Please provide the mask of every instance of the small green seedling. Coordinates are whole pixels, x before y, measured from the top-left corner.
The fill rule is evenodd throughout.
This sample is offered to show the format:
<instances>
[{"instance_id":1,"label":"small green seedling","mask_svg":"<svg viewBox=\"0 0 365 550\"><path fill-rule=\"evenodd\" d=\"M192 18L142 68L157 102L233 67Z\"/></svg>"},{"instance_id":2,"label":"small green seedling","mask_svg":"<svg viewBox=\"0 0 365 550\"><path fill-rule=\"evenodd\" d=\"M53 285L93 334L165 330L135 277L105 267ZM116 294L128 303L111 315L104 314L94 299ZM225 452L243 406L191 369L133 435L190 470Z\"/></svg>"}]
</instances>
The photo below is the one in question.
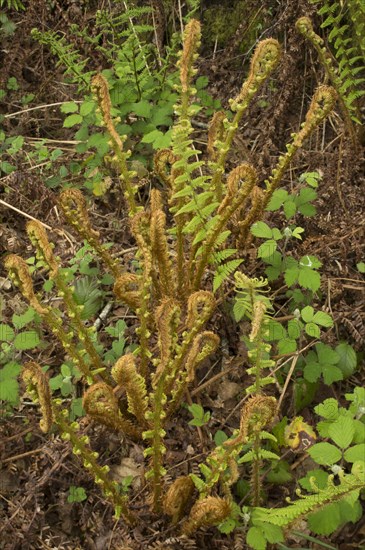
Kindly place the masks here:
<instances>
[{"instance_id":1,"label":"small green seedling","mask_svg":"<svg viewBox=\"0 0 365 550\"><path fill-rule=\"evenodd\" d=\"M187 408L192 415L193 415L193 419L189 421L189 425L192 426L201 427L207 424L210 418L211 414L208 410L205 412L202 406L198 404L193 404L187 407Z\"/></svg>"}]
</instances>

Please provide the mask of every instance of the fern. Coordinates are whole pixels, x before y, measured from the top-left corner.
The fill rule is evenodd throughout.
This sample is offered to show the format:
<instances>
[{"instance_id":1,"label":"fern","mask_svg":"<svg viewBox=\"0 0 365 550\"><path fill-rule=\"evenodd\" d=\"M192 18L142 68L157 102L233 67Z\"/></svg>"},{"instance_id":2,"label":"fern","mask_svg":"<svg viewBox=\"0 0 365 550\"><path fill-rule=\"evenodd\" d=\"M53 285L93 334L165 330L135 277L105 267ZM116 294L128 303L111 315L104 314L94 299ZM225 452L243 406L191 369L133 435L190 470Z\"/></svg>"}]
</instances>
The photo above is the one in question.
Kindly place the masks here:
<instances>
[{"instance_id":1,"label":"fern","mask_svg":"<svg viewBox=\"0 0 365 550\"><path fill-rule=\"evenodd\" d=\"M133 64L138 72L145 70L150 77L151 73L149 62L151 50L147 45L148 37L154 31L153 26L142 22L146 15L150 15L152 11L150 7L128 7L125 1L123 2L125 11L116 15L108 10L100 10L97 12L96 25L100 30L101 35L104 39L105 45L98 48L104 54L106 58L112 62L117 59L121 62L125 59L131 67Z\"/></svg>"},{"instance_id":2,"label":"fern","mask_svg":"<svg viewBox=\"0 0 365 550\"><path fill-rule=\"evenodd\" d=\"M8 9L15 9L16 11L20 10L24 10L25 8L23 4L20 0L0 0L0 7L2 7L6 4Z\"/></svg>"},{"instance_id":3,"label":"fern","mask_svg":"<svg viewBox=\"0 0 365 550\"><path fill-rule=\"evenodd\" d=\"M332 47L337 63L337 73L341 83L336 88L350 113L352 120L360 124L359 115L358 101L365 93L364 85L365 79L365 40L364 36L365 26L365 6L363 2L356 0L349 0L345 3L338 0L311 0L311 3L321 3L322 7L317 11L324 19L321 28L329 30L328 39Z\"/></svg>"},{"instance_id":4,"label":"fern","mask_svg":"<svg viewBox=\"0 0 365 550\"><path fill-rule=\"evenodd\" d=\"M30 35L41 44L47 45L51 51L58 59L57 66L62 65L65 69L65 74L70 77L72 82L78 85L78 91L89 91L91 77L94 72L85 70L88 60L81 57L78 51L72 45L67 42L66 38L53 31L47 31L43 32L33 28Z\"/></svg>"},{"instance_id":5,"label":"fern","mask_svg":"<svg viewBox=\"0 0 365 550\"><path fill-rule=\"evenodd\" d=\"M333 484L333 476L329 476L328 484L326 488L310 495L300 495L301 498L293 502L288 506L281 508L257 508L253 510L252 517L253 524L264 522L268 522L281 527L289 526L302 517L304 517L310 512L314 512L328 504L335 502L351 494L358 498L360 491L365 487L364 463L358 463L354 464L351 474L343 474L338 485Z\"/></svg>"},{"instance_id":6,"label":"fern","mask_svg":"<svg viewBox=\"0 0 365 550\"><path fill-rule=\"evenodd\" d=\"M215 292L232 273L234 273L241 263L242 263L243 259L237 259L231 260L222 264L220 260L215 259L216 266L215 267L215 272L213 280L213 291Z\"/></svg>"}]
</instances>

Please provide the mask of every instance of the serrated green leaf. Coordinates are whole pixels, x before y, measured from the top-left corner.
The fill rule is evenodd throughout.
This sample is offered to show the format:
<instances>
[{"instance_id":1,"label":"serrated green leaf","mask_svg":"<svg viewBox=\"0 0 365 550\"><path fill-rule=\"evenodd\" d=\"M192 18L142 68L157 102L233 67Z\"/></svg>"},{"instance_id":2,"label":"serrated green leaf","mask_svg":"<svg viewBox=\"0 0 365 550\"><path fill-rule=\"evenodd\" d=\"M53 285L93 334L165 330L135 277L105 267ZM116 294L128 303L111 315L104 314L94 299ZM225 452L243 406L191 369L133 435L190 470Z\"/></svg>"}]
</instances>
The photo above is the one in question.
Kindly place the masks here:
<instances>
[{"instance_id":1,"label":"serrated green leaf","mask_svg":"<svg viewBox=\"0 0 365 550\"><path fill-rule=\"evenodd\" d=\"M23 314L19 315L14 314L12 317L12 322L15 328L19 330L23 328L28 324L33 321L35 316L35 312L33 308L29 307ZM0 331L1 333L1 329L0 327ZM1 341L1 336L0 339Z\"/></svg>"},{"instance_id":2,"label":"serrated green leaf","mask_svg":"<svg viewBox=\"0 0 365 550\"><path fill-rule=\"evenodd\" d=\"M317 464L325 466L331 465L335 464L341 460L342 454L340 450L335 446L327 442L321 442L314 445L308 449L308 453Z\"/></svg>"},{"instance_id":3,"label":"serrated green leaf","mask_svg":"<svg viewBox=\"0 0 365 550\"><path fill-rule=\"evenodd\" d=\"M83 120L83 117L79 114L74 114L67 116L63 123L63 127L66 128L70 128L76 125L76 124L80 124Z\"/></svg>"},{"instance_id":4,"label":"serrated green leaf","mask_svg":"<svg viewBox=\"0 0 365 550\"><path fill-rule=\"evenodd\" d=\"M37 332L33 330L25 331L18 333L14 340L13 343L15 349L20 351L25 350L32 349L38 346L40 342L39 336Z\"/></svg>"},{"instance_id":5,"label":"serrated green leaf","mask_svg":"<svg viewBox=\"0 0 365 550\"><path fill-rule=\"evenodd\" d=\"M299 321L297 319L293 319L288 321L287 330L289 338L295 340L299 338L301 334L301 329Z\"/></svg>"},{"instance_id":6,"label":"serrated green leaf","mask_svg":"<svg viewBox=\"0 0 365 550\"><path fill-rule=\"evenodd\" d=\"M313 533L320 535L329 535L333 533L341 524L341 518L340 509L337 503L333 503L324 507L323 509L308 515L308 525Z\"/></svg>"},{"instance_id":7,"label":"serrated green leaf","mask_svg":"<svg viewBox=\"0 0 365 550\"><path fill-rule=\"evenodd\" d=\"M237 525L234 519L230 518L228 518L223 522L218 525L218 528L220 532L224 534L228 534L232 532L236 527Z\"/></svg>"},{"instance_id":8,"label":"serrated green leaf","mask_svg":"<svg viewBox=\"0 0 365 550\"><path fill-rule=\"evenodd\" d=\"M326 419L327 420L336 420L338 416L339 412L338 411L338 402L336 399L332 398L328 398L322 403L316 406L315 409L316 414Z\"/></svg>"},{"instance_id":9,"label":"serrated green leaf","mask_svg":"<svg viewBox=\"0 0 365 550\"><path fill-rule=\"evenodd\" d=\"M0 170L6 174L10 174L12 172L16 170L16 167L8 162L9 161L1 161L0 164Z\"/></svg>"},{"instance_id":10,"label":"serrated green leaf","mask_svg":"<svg viewBox=\"0 0 365 550\"><path fill-rule=\"evenodd\" d=\"M302 240L301 232L302 233L304 232L304 228L300 227L297 227L293 229L292 234L293 237L298 239L301 240Z\"/></svg>"},{"instance_id":11,"label":"serrated green leaf","mask_svg":"<svg viewBox=\"0 0 365 550\"><path fill-rule=\"evenodd\" d=\"M7 401L13 406L17 405L19 398L19 386L17 378L20 373L21 369L21 365L15 362L10 362L5 365L0 371L0 401Z\"/></svg>"},{"instance_id":12,"label":"serrated green leaf","mask_svg":"<svg viewBox=\"0 0 365 550\"><path fill-rule=\"evenodd\" d=\"M320 331L319 326L312 322L308 323L306 323L305 327L305 331L310 337L315 338L319 338L320 336Z\"/></svg>"},{"instance_id":13,"label":"serrated green leaf","mask_svg":"<svg viewBox=\"0 0 365 550\"><path fill-rule=\"evenodd\" d=\"M312 269L316 269L321 268L322 264L318 259L317 257L311 255L307 255L300 258L299 265L302 267L307 267Z\"/></svg>"},{"instance_id":14,"label":"serrated green leaf","mask_svg":"<svg viewBox=\"0 0 365 550\"><path fill-rule=\"evenodd\" d=\"M285 270L284 277L286 283L289 287L293 285L297 282L299 274L299 270L300 271L298 267L292 267Z\"/></svg>"},{"instance_id":15,"label":"serrated green leaf","mask_svg":"<svg viewBox=\"0 0 365 550\"><path fill-rule=\"evenodd\" d=\"M328 327L332 327L334 323L331 317L331 316L324 312L320 311L319 311L314 314L313 318L313 322L314 322L318 325L328 328Z\"/></svg>"},{"instance_id":16,"label":"serrated green leaf","mask_svg":"<svg viewBox=\"0 0 365 550\"><path fill-rule=\"evenodd\" d=\"M322 178L321 174L318 172L307 172L300 175L299 181L304 181L309 185L314 188L318 188L318 183Z\"/></svg>"},{"instance_id":17,"label":"serrated green leaf","mask_svg":"<svg viewBox=\"0 0 365 550\"><path fill-rule=\"evenodd\" d=\"M280 484L285 484L289 482L293 479L293 475L291 472L289 464L285 461L279 461L276 465L275 464L266 476L267 481L270 483Z\"/></svg>"},{"instance_id":18,"label":"serrated green leaf","mask_svg":"<svg viewBox=\"0 0 365 550\"><path fill-rule=\"evenodd\" d=\"M300 285L304 288L311 290L315 293L320 287L320 274L312 269L306 267L302 267L299 271L298 281Z\"/></svg>"},{"instance_id":19,"label":"serrated green leaf","mask_svg":"<svg viewBox=\"0 0 365 550\"><path fill-rule=\"evenodd\" d=\"M323 379L326 385L330 385L334 382L339 381L343 379L343 375L341 370L337 367L332 364L326 364L321 367L323 368L322 369Z\"/></svg>"},{"instance_id":20,"label":"serrated green leaf","mask_svg":"<svg viewBox=\"0 0 365 550\"><path fill-rule=\"evenodd\" d=\"M295 203L291 200L287 200L284 204L283 207L285 216L288 220L294 216L296 212L297 208Z\"/></svg>"},{"instance_id":21,"label":"serrated green leaf","mask_svg":"<svg viewBox=\"0 0 365 550\"><path fill-rule=\"evenodd\" d=\"M159 130L156 129L144 135L141 141L141 142L146 143L152 143L163 136L163 133Z\"/></svg>"},{"instance_id":22,"label":"serrated green leaf","mask_svg":"<svg viewBox=\"0 0 365 550\"><path fill-rule=\"evenodd\" d=\"M304 377L309 382L313 383L317 381L318 380L320 376L322 371L321 367L318 363L314 362L313 362L306 364L303 371Z\"/></svg>"},{"instance_id":23,"label":"serrated green leaf","mask_svg":"<svg viewBox=\"0 0 365 550\"><path fill-rule=\"evenodd\" d=\"M80 502L84 501L87 497L87 495L84 488L80 487L73 486L71 485L69 489L69 494L67 500L70 503L76 502Z\"/></svg>"},{"instance_id":24,"label":"serrated green leaf","mask_svg":"<svg viewBox=\"0 0 365 550\"><path fill-rule=\"evenodd\" d=\"M61 373L63 377L67 377L71 376L71 371L70 367L66 364L62 364L61 369Z\"/></svg>"},{"instance_id":25,"label":"serrated green leaf","mask_svg":"<svg viewBox=\"0 0 365 550\"><path fill-rule=\"evenodd\" d=\"M314 310L312 306L307 306L301 310L301 315L304 322L308 323L312 321L314 316Z\"/></svg>"},{"instance_id":26,"label":"serrated green leaf","mask_svg":"<svg viewBox=\"0 0 365 550\"><path fill-rule=\"evenodd\" d=\"M279 240L283 238L283 236L279 229L275 228L273 228L272 231L272 237L275 241Z\"/></svg>"},{"instance_id":27,"label":"serrated green leaf","mask_svg":"<svg viewBox=\"0 0 365 550\"><path fill-rule=\"evenodd\" d=\"M286 338L286 331L282 324L277 321L273 320L275 319L270 319L268 323L267 329L268 331L268 339L271 341L281 340L285 338Z\"/></svg>"},{"instance_id":28,"label":"serrated green leaf","mask_svg":"<svg viewBox=\"0 0 365 550\"><path fill-rule=\"evenodd\" d=\"M83 117L87 116L89 114L94 110L95 106L95 102L91 100L87 101L85 101L81 104L80 109L80 115Z\"/></svg>"},{"instance_id":29,"label":"serrated green leaf","mask_svg":"<svg viewBox=\"0 0 365 550\"><path fill-rule=\"evenodd\" d=\"M309 492L313 492L313 488L309 480L313 477L314 485L320 489L325 489L328 484L328 473L321 469L317 469L307 472L307 475L299 480L300 486Z\"/></svg>"},{"instance_id":30,"label":"serrated green leaf","mask_svg":"<svg viewBox=\"0 0 365 550\"><path fill-rule=\"evenodd\" d=\"M277 189L279 190L275 190L272 196L266 209L266 210L271 211L273 211L278 210L287 199L288 197L288 193L286 190L282 189Z\"/></svg>"},{"instance_id":31,"label":"serrated green leaf","mask_svg":"<svg viewBox=\"0 0 365 550\"><path fill-rule=\"evenodd\" d=\"M365 443L360 443L362 444L358 444L351 447L345 451L344 456L345 460L350 463L353 463L357 461L364 461L365 455Z\"/></svg>"},{"instance_id":32,"label":"serrated green leaf","mask_svg":"<svg viewBox=\"0 0 365 550\"><path fill-rule=\"evenodd\" d=\"M330 437L337 446L343 449L345 449L349 447L353 439L355 433L355 429L353 424L353 420L347 416L341 416L329 426L328 432Z\"/></svg>"},{"instance_id":33,"label":"serrated green leaf","mask_svg":"<svg viewBox=\"0 0 365 550\"><path fill-rule=\"evenodd\" d=\"M260 258L266 258L272 256L272 254L276 251L277 247L277 243L275 240L271 239L266 241L260 245L257 252L257 256Z\"/></svg>"},{"instance_id":34,"label":"serrated green leaf","mask_svg":"<svg viewBox=\"0 0 365 550\"><path fill-rule=\"evenodd\" d=\"M74 102L66 102L62 104L60 108L61 112L66 114L71 113L76 113L78 110L78 104L77 104Z\"/></svg>"},{"instance_id":35,"label":"serrated green leaf","mask_svg":"<svg viewBox=\"0 0 365 550\"><path fill-rule=\"evenodd\" d=\"M197 90L200 90L204 88L208 85L209 81L208 77L206 76L199 76L196 80L195 85L194 85Z\"/></svg>"},{"instance_id":36,"label":"serrated green leaf","mask_svg":"<svg viewBox=\"0 0 365 550\"><path fill-rule=\"evenodd\" d=\"M264 222L260 221L255 223L251 226L251 232L253 235L257 237L271 239L272 237L272 229Z\"/></svg>"},{"instance_id":37,"label":"serrated green leaf","mask_svg":"<svg viewBox=\"0 0 365 550\"><path fill-rule=\"evenodd\" d=\"M278 342L278 353L281 355L286 355L291 354L296 352L297 348L297 346L296 341L290 338L284 338Z\"/></svg>"},{"instance_id":38,"label":"serrated green leaf","mask_svg":"<svg viewBox=\"0 0 365 550\"><path fill-rule=\"evenodd\" d=\"M267 541L263 534L262 530L260 528L253 526L255 527L250 527L250 528L247 533L246 540L247 544L254 550L266 550L267 546Z\"/></svg>"},{"instance_id":39,"label":"serrated green leaf","mask_svg":"<svg viewBox=\"0 0 365 550\"><path fill-rule=\"evenodd\" d=\"M140 101L135 103L132 103L131 108L132 111L138 116L146 118L150 116L152 108L152 105L146 100L141 99L143 100Z\"/></svg>"},{"instance_id":40,"label":"serrated green leaf","mask_svg":"<svg viewBox=\"0 0 365 550\"><path fill-rule=\"evenodd\" d=\"M14 338L15 334L13 328L7 324L1 323L0 326L0 341L5 342L11 342Z\"/></svg>"},{"instance_id":41,"label":"serrated green leaf","mask_svg":"<svg viewBox=\"0 0 365 550\"><path fill-rule=\"evenodd\" d=\"M261 527L263 531L265 537L267 541L271 544L276 544L285 540L284 538L283 531L281 527L273 524L263 522Z\"/></svg>"},{"instance_id":42,"label":"serrated green leaf","mask_svg":"<svg viewBox=\"0 0 365 550\"><path fill-rule=\"evenodd\" d=\"M343 372L344 378L348 378L350 376L355 372L357 365L357 360L356 353L350 344L345 343L347 342L342 342L336 346L335 351L339 356L339 360L336 366Z\"/></svg>"},{"instance_id":43,"label":"serrated green leaf","mask_svg":"<svg viewBox=\"0 0 365 550\"><path fill-rule=\"evenodd\" d=\"M327 345L322 343L318 343L315 347L317 355L318 355L318 361L322 364L333 364L333 365L337 364L339 360L339 356L331 347Z\"/></svg>"},{"instance_id":44,"label":"serrated green leaf","mask_svg":"<svg viewBox=\"0 0 365 550\"><path fill-rule=\"evenodd\" d=\"M298 206L298 211L303 215L308 217L312 217L316 215L317 211L316 207L314 205L307 203L305 203Z\"/></svg>"}]
</instances>

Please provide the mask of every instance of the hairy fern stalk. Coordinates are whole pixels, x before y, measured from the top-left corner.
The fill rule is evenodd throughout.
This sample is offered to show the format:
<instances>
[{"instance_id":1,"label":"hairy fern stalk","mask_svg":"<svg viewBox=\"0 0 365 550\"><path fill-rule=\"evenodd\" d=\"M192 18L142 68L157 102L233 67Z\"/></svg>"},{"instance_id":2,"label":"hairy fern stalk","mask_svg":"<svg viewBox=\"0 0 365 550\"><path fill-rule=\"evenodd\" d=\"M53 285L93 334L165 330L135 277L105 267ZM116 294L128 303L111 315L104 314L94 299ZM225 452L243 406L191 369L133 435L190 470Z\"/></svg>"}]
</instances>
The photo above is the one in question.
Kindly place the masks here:
<instances>
[{"instance_id":1,"label":"hairy fern stalk","mask_svg":"<svg viewBox=\"0 0 365 550\"><path fill-rule=\"evenodd\" d=\"M65 283L59 263L42 225L37 222L28 223L27 230L38 258L48 271L64 304L62 315L45 304L35 292L26 261L14 255L7 256L5 263L12 279L63 346L68 357L78 368L87 387L83 400L84 409L90 418L133 439L146 441L145 456L149 462L146 477L152 496L153 509L158 512L177 500L185 502L193 495L190 477L174 486L175 492L164 497L166 419L176 412L188 387L194 380L197 367L217 350L220 337L207 327L216 307L215 292L241 262L231 232L233 223L240 236L239 242L244 246L250 225L263 217L264 209L296 152L310 134L333 109L337 95L331 87L320 86L315 93L304 121L262 189L254 167L244 162L227 173L226 161L241 119L254 96L279 64L281 48L276 40L268 39L259 43L252 58L248 76L238 96L230 102L232 117L218 111L213 117L208 132L208 161L203 161L192 140L192 127L195 63L200 42L200 23L192 19L185 28L183 48L179 59L180 81L180 100L176 106L177 119L173 129L172 148L158 151L153 166L163 186L161 191L152 189L148 206L139 203L137 174L129 169L130 151L125 149L126 136L119 135L113 118L107 81L100 73L92 78L92 88L114 153L113 164L117 168L129 218L129 226L137 246L138 271L128 271L117 262L90 223L86 202L80 191L69 189L62 192L59 203L68 221L98 254L115 279L114 291L117 298L132 309L138 318L138 348L120 358L109 372L98 353L96 334L81 321L81 307L75 304L72 289ZM238 435L209 460L212 473L184 528L187 534L202 526L220 523L230 512L231 505L226 498L215 497L211 492L220 479L227 489L235 478L234 457L252 434L257 461L261 458L257 431L251 422L263 428L274 413L275 399L262 395L262 388L269 380L261 376L261 369L269 364L262 360L262 329L265 305L262 298L259 306L254 306L252 337L257 349L252 370L256 377L253 400L247 405ZM37 364L27 364L24 370L24 378L35 400L39 402L43 416L41 428L47 432L54 422L115 507L116 514L132 524L135 520L114 482L109 479L107 467L99 466L97 455L90 450L88 438L80 435L78 424L69 420L68 415L50 393L47 378ZM232 472L228 477L221 469L222 464ZM258 493L258 469L255 474Z\"/></svg>"}]
</instances>

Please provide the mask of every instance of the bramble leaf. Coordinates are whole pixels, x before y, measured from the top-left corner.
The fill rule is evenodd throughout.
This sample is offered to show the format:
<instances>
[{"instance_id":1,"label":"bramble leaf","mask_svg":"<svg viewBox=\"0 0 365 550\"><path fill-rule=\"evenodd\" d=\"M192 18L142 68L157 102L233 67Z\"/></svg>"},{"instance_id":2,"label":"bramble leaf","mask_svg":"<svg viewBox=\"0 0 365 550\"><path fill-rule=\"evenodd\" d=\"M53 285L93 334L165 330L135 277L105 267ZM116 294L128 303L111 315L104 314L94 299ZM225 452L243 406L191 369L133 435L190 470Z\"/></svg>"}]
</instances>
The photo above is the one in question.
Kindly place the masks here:
<instances>
[{"instance_id":1,"label":"bramble leaf","mask_svg":"<svg viewBox=\"0 0 365 550\"><path fill-rule=\"evenodd\" d=\"M354 436L355 430L353 424L353 420L347 416L340 416L337 420L330 425L328 431L329 435L336 445L341 448L345 449L350 446Z\"/></svg>"},{"instance_id":2,"label":"bramble leaf","mask_svg":"<svg viewBox=\"0 0 365 550\"><path fill-rule=\"evenodd\" d=\"M308 449L308 453L317 464L326 466L335 464L341 460L342 454L338 448L331 444L327 442L321 442L314 445Z\"/></svg>"}]
</instances>

